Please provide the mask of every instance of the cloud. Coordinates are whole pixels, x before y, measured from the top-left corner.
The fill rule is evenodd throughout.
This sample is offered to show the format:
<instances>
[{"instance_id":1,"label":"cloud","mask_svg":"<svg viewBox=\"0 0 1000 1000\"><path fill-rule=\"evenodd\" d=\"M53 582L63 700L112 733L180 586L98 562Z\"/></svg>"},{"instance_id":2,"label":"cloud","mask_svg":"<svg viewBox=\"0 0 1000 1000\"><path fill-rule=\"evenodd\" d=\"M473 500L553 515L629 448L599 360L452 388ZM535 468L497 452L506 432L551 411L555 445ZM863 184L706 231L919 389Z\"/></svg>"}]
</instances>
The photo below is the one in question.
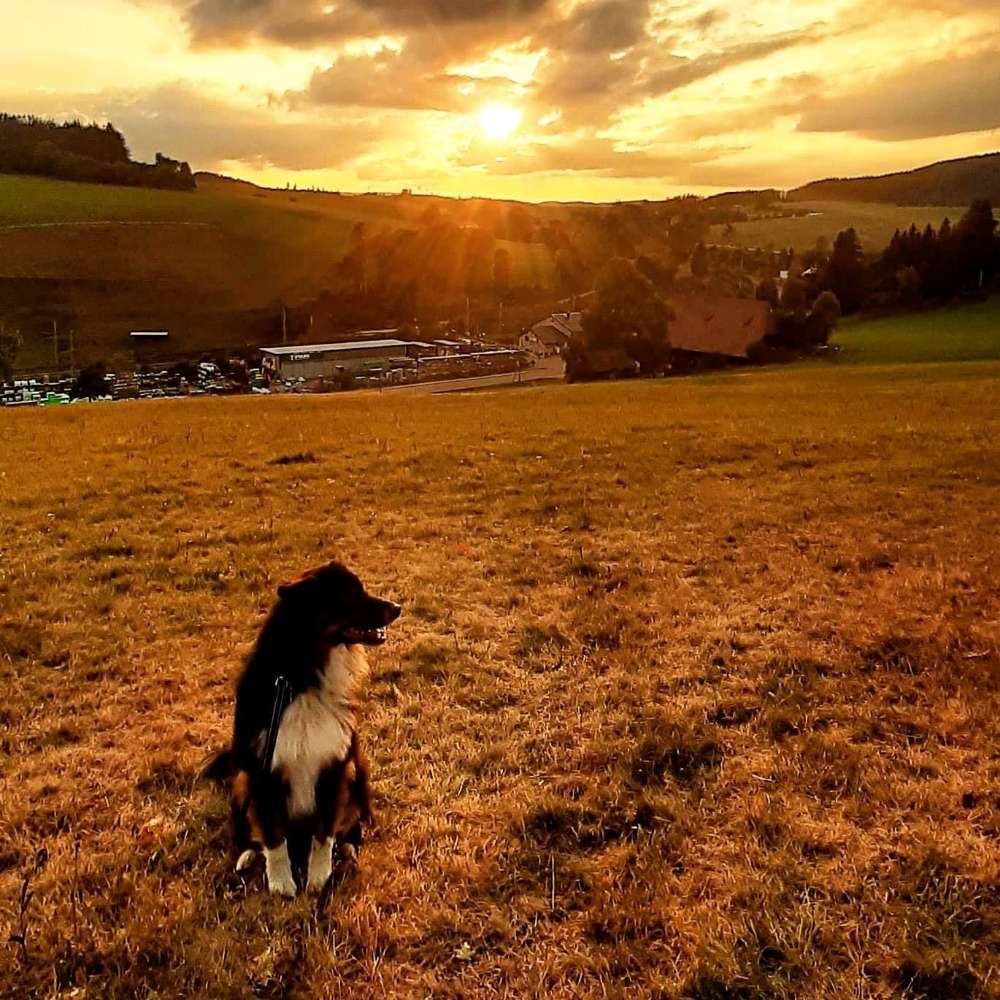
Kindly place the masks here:
<instances>
[{"instance_id":1,"label":"cloud","mask_svg":"<svg viewBox=\"0 0 1000 1000\"><path fill-rule=\"evenodd\" d=\"M650 0L597 0L577 6L565 20L553 21L552 29L540 36L540 40L552 46L577 52L619 52L630 48L646 37L645 26L650 16Z\"/></svg>"},{"instance_id":2,"label":"cloud","mask_svg":"<svg viewBox=\"0 0 1000 1000\"><path fill-rule=\"evenodd\" d=\"M700 150L676 149L668 152L655 148L625 148L606 138L582 135L558 142L529 144L508 156L497 157L495 149L488 144L475 144L456 159L456 165L468 169L488 169L491 174L514 175L561 172L578 173L585 172L613 178L652 178L688 180L699 164L709 162L733 150Z\"/></svg>"},{"instance_id":3,"label":"cloud","mask_svg":"<svg viewBox=\"0 0 1000 1000\"><path fill-rule=\"evenodd\" d=\"M909 65L891 76L871 82L864 88L816 102L803 103L798 109L802 116L797 129L802 132L852 132L868 138L896 141L983 131L1000 128L1000 44L994 44L991 48L971 55Z\"/></svg>"},{"instance_id":4,"label":"cloud","mask_svg":"<svg viewBox=\"0 0 1000 1000\"><path fill-rule=\"evenodd\" d=\"M276 107L236 105L199 92L185 83L174 83L143 91L108 91L92 94L51 96L47 101L33 99L31 110L60 118L110 121L124 133L134 156L150 161L157 150L192 163L196 169L209 168L226 161L237 161L259 167L272 166L291 171L344 167L377 145L381 131L379 121L360 116L351 118L339 115L335 121L291 115ZM17 100L5 100L5 105L17 109Z\"/></svg>"},{"instance_id":5,"label":"cloud","mask_svg":"<svg viewBox=\"0 0 1000 1000\"><path fill-rule=\"evenodd\" d=\"M496 76L474 77L444 69L446 60L406 48L401 51L382 49L375 53L342 56L327 68L314 72L305 90L284 94L284 99L292 109L311 105L461 112L471 111L490 101L500 101L511 98L519 88L510 78Z\"/></svg>"},{"instance_id":6,"label":"cloud","mask_svg":"<svg viewBox=\"0 0 1000 1000\"><path fill-rule=\"evenodd\" d=\"M242 44L254 39L304 47L339 41L348 38L407 33L413 30L445 31L475 25L517 24L525 21L548 5L551 0L177 0L194 39L199 44Z\"/></svg>"},{"instance_id":7,"label":"cloud","mask_svg":"<svg viewBox=\"0 0 1000 1000\"><path fill-rule=\"evenodd\" d=\"M819 41L823 36L823 28L812 27L800 31L790 32L735 45L719 51L712 52L690 59L672 57L669 65L652 71L642 85L642 89L648 96L658 96L675 91L699 80L713 76L730 68L752 62L793 47Z\"/></svg>"}]
</instances>

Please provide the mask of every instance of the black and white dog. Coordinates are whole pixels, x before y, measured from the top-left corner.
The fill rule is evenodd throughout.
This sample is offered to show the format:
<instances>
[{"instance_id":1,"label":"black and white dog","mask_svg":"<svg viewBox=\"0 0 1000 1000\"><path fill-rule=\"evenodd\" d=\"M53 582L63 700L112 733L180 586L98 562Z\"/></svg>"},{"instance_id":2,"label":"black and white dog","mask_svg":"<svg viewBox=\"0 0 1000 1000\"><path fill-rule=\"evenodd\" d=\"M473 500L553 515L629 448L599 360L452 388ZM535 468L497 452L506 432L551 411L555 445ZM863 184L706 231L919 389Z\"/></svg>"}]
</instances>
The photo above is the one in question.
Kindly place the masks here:
<instances>
[{"instance_id":1,"label":"black and white dog","mask_svg":"<svg viewBox=\"0 0 1000 1000\"><path fill-rule=\"evenodd\" d=\"M355 728L357 701L369 670L364 647L382 645L386 628L401 615L399 605L369 595L357 577L334 561L278 589L279 598L264 625L237 684L232 746L214 757L205 774L225 782L231 791L236 842L242 853L238 867L246 867L258 849L264 852L268 890L288 897L296 894L295 870L301 871L308 890L321 891L332 873L334 847L360 844L361 824L370 818L368 771Z\"/></svg>"}]
</instances>

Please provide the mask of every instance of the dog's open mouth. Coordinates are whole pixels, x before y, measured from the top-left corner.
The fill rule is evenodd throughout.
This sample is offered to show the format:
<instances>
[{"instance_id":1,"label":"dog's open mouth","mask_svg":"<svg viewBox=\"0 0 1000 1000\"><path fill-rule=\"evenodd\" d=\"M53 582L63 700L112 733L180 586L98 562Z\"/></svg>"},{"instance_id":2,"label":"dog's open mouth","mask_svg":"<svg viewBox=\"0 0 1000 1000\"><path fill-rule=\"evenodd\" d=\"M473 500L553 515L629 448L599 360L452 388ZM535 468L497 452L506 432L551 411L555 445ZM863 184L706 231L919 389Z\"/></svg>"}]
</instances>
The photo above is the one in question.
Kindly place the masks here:
<instances>
[{"instance_id":1,"label":"dog's open mouth","mask_svg":"<svg viewBox=\"0 0 1000 1000\"><path fill-rule=\"evenodd\" d=\"M347 627L340 634L343 642L350 644L359 644L371 646L379 646L386 642L386 628L365 628Z\"/></svg>"}]
</instances>

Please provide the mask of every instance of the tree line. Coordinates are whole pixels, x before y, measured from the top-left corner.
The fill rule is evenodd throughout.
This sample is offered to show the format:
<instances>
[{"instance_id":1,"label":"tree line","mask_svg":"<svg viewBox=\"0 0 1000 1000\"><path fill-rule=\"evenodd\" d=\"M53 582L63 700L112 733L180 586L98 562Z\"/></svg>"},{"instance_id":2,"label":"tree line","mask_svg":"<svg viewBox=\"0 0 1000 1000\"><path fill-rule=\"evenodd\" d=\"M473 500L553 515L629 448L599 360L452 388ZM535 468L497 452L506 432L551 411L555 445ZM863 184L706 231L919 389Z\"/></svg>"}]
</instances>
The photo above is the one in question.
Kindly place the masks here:
<instances>
[{"instance_id":1,"label":"tree line","mask_svg":"<svg viewBox=\"0 0 1000 1000\"><path fill-rule=\"evenodd\" d=\"M930 223L921 231L914 225L908 230L895 232L875 269L873 285L876 293L894 293L903 304L910 305L946 300L962 294L988 289L1000 271L1000 241L996 233L998 224L988 201L977 199L954 227L947 217L936 231Z\"/></svg>"},{"instance_id":2,"label":"tree line","mask_svg":"<svg viewBox=\"0 0 1000 1000\"><path fill-rule=\"evenodd\" d=\"M829 252L818 248L796 258L792 253L768 255L772 261L787 265L791 273L780 283L769 273L756 286L755 297L770 304L773 318L772 330L752 354L755 361L777 360L811 351L826 345L842 314L851 314L863 308L894 309L940 304L960 297L984 295L995 287L1000 276L1000 237L990 202L976 199L955 226L946 218L937 230L932 225L896 232L883 252L867 259L855 228L839 232ZM598 275L593 302L582 318L582 331L573 337L565 353L568 377L576 379L608 374L659 375L670 366L669 307L665 294L681 291L682 285L656 280L643 260L612 259ZM689 264L692 277L689 290L710 290L712 263L723 265L700 241L692 251Z\"/></svg>"},{"instance_id":3,"label":"tree line","mask_svg":"<svg viewBox=\"0 0 1000 1000\"><path fill-rule=\"evenodd\" d=\"M76 121L61 123L39 118L0 114L0 172L38 175L75 181L180 190L194 190L195 181L189 164L158 153L153 164L132 161L124 136L109 123L103 126Z\"/></svg>"},{"instance_id":4,"label":"tree line","mask_svg":"<svg viewBox=\"0 0 1000 1000\"><path fill-rule=\"evenodd\" d=\"M994 286L1000 273L1000 238L997 234L998 223L989 200L974 200L959 222L953 225L947 217L937 230L929 223L922 231L914 225L904 231L896 230L888 245L878 254L866 258L857 232L852 227L839 233L829 254L814 251L808 258L811 265L787 281L782 296L810 301L827 289L837 296L846 315L864 308L885 309L940 304L963 296L987 294ZM758 297L773 299L772 285L765 280L758 288Z\"/></svg>"}]
</instances>

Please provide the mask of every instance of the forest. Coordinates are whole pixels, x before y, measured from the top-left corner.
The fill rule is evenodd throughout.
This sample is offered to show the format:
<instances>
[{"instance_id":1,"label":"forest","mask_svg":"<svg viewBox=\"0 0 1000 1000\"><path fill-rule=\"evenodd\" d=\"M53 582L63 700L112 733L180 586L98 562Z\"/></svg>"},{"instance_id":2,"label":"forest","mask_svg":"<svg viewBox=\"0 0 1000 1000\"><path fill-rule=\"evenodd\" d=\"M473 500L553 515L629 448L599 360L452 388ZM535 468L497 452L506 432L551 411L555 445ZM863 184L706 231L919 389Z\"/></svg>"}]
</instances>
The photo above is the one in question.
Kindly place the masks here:
<instances>
[{"instance_id":1,"label":"forest","mask_svg":"<svg viewBox=\"0 0 1000 1000\"><path fill-rule=\"evenodd\" d=\"M195 190L195 180L189 165L157 152L154 164L141 163L133 160L123 135L110 123L103 126L75 121L59 123L39 118L0 114L0 172L38 175L76 181L177 190Z\"/></svg>"}]
</instances>

